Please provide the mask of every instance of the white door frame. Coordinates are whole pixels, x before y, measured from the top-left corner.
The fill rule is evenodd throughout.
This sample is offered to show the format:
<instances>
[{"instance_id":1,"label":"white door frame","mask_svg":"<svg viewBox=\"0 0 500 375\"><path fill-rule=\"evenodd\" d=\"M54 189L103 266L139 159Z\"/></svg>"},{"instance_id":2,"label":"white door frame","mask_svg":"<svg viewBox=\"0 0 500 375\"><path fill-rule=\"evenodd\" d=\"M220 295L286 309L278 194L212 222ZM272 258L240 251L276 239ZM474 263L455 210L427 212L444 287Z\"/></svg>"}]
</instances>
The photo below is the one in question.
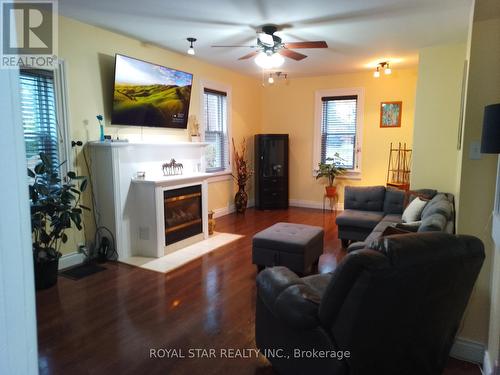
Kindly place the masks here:
<instances>
[{"instance_id":1,"label":"white door frame","mask_svg":"<svg viewBox=\"0 0 500 375\"><path fill-rule=\"evenodd\" d=\"M38 374L35 300L30 221L27 182L25 147L20 113L19 88L19 78L17 70L0 70L0 113L2 114L0 144L0 174L1 178L0 211L0 374Z\"/></svg>"}]
</instances>

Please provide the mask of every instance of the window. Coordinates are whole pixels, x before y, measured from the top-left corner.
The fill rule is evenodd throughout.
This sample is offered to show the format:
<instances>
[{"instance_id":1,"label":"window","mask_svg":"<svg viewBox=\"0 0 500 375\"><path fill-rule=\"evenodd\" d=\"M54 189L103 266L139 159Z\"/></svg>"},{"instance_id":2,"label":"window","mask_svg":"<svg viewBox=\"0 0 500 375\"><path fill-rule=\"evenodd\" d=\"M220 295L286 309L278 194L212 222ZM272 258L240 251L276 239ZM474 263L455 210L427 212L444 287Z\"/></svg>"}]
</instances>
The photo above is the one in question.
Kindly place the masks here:
<instances>
[{"instance_id":1,"label":"window","mask_svg":"<svg viewBox=\"0 0 500 375\"><path fill-rule=\"evenodd\" d=\"M210 144L206 149L205 160L206 158L206 171L211 172L224 171L228 169L229 165L228 118L227 111L227 92L204 88L203 96L204 108L204 140Z\"/></svg>"},{"instance_id":2,"label":"window","mask_svg":"<svg viewBox=\"0 0 500 375\"><path fill-rule=\"evenodd\" d=\"M43 152L49 156L53 166L59 166L62 161L66 160L66 154L62 140L65 138L65 133L58 125L58 111L56 105L58 94L56 81L59 76L57 71L42 70L36 69L22 69L20 72L20 88L21 112L24 134L28 167L33 168L38 163L39 157L39 153Z\"/></svg>"},{"instance_id":3,"label":"window","mask_svg":"<svg viewBox=\"0 0 500 375\"><path fill-rule=\"evenodd\" d=\"M328 159L338 155L341 159L342 166L347 169L352 173L360 173L360 146L361 122L363 93L361 89L350 89L348 90L330 90L317 92L316 96L317 104L317 115L315 131L315 143L314 168L316 169L319 162L326 163Z\"/></svg>"}]
</instances>

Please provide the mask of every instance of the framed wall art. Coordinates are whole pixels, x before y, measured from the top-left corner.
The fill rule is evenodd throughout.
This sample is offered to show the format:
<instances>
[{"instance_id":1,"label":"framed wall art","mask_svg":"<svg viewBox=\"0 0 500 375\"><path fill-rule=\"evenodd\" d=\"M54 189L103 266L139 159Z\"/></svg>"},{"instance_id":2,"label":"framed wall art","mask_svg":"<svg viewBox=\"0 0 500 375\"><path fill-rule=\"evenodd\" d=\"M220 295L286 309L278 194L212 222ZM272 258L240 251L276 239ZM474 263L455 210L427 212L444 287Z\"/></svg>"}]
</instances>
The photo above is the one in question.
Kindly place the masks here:
<instances>
[{"instance_id":1,"label":"framed wall art","mask_svg":"<svg viewBox=\"0 0 500 375\"><path fill-rule=\"evenodd\" d=\"M391 101L389 102L382 102L380 110L380 128L392 128L401 127L402 103L402 101Z\"/></svg>"}]
</instances>

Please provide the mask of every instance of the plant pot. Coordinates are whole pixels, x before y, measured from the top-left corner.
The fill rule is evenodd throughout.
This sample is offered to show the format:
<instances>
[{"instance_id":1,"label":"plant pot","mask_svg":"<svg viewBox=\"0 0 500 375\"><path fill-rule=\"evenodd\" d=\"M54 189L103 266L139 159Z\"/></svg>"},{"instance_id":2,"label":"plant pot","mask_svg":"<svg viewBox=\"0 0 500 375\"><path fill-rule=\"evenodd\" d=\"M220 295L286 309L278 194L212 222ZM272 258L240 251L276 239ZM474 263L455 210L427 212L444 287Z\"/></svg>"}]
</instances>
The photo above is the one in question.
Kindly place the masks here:
<instances>
[{"instance_id":1,"label":"plant pot","mask_svg":"<svg viewBox=\"0 0 500 375\"><path fill-rule=\"evenodd\" d=\"M335 197L337 195L336 186L327 186L325 187L326 191L326 196L329 197Z\"/></svg>"},{"instance_id":2,"label":"plant pot","mask_svg":"<svg viewBox=\"0 0 500 375\"><path fill-rule=\"evenodd\" d=\"M248 200L248 196L246 192L245 191L245 185L239 185L239 189L235 196L234 201L237 214L238 213L245 213L247 206Z\"/></svg>"},{"instance_id":3,"label":"plant pot","mask_svg":"<svg viewBox=\"0 0 500 375\"><path fill-rule=\"evenodd\" d=\"M58 271L59 258L54 259L42 262L34 262L35 284L36 290L40 290L49 288L53 286L57 283Z\"/></svg>"}]
</instances>

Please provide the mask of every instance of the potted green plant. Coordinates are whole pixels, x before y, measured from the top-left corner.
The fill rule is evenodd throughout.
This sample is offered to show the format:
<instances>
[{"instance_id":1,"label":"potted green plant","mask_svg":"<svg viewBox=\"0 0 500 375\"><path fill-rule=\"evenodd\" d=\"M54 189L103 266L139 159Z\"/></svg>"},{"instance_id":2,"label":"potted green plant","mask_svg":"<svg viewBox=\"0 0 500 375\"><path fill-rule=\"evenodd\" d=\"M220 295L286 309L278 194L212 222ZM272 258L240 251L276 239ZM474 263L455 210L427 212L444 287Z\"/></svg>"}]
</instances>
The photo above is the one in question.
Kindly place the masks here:
<instances>
[{"instance_id":1,"label":"potted green plant","mask_svg":"<svg viewBox=\"0 0 500 375\"><path fill-rule=\"evenodd\" d=\"M336 195L336 186L334 186L335 177L342 174L347 170L341 166L343 159L336 152L333 158L327 158L324 163L319 162L318 166L318 170L315 170L316 175L316 179L325 178L328 180L328 184L325 188L327 197L332 197Z\"/></svg>"},{"instance_id":2,"label":"potted green plant","mask_svg":"<svg viewBox=\"0 0 500 375\"><path fill-rule=\"evenodd\" d=\"M29 192L31 208L31 217L32 239L35 275L35 285L37 290L47 288L56 284L59 259L61 255L60 248L62 244L67 242L68 238L64 230L71 228L73 223L78 230L82 230L82 209L88 210L90 209L80 204L81 193L85 191L88 181L86 177L78 176L73 172L68 172L64 180L60 180L58 171L60 166L54 169L48 156L44 153L39 153L40 161L33 170L28 168L28 175L33 181L29 185Z\"/></svg>"}]
</instances>

